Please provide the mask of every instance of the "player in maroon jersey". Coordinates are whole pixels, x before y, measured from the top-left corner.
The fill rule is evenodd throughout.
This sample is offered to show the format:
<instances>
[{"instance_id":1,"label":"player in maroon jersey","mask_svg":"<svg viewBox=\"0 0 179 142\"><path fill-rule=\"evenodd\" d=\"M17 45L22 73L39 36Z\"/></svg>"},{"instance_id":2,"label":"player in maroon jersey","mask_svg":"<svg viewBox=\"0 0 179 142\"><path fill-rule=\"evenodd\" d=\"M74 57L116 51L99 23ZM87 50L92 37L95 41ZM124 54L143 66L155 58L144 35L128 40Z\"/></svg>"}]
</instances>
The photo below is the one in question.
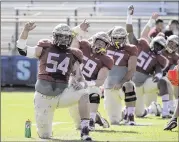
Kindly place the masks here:
<instances>
[{"instance_id":1,"label":"player in maroon jersey","mask_svg":"<svg viewBox=\"0 0 179 142\"><path fill-rule=\"evenodd\" d=\"M34 103L35 111L35 115L37 127L37 131L40 138L47 139L52 136L52 124L54 112L56 108L67 107L74 104L78 103L80 107L79 106L79 111L81 119L81 140L91 140L89 133L89 107L88 103L89 99L89 96L85 89L85 80L80 70L79 66L83 59L83 55L80 49L69 48L73 39L73 34L71 29L68 25L64 24L60 24L56 26L53 30L52 40L47 39L38 41L37 46L33 47L27 46L26 44L29 32L35 28L35 23L33 22L26 23L18 41L17 42L17 46L20 54L32 58L37 58L39 61L38 78L35 87ZM77 83L73 83L69 84L69 79L70 75L75 76Z\"/></svg>"},{"instance_id":2,"label":"player in maroon jersey","mask_svg":"<svg viewBox=\"0 0 179 142\"><path fill-rule=\"evenodd\" d=\"M125 122L130 125L134 125L135 124L134 119L135 106L136 96L135 91L135 87L132 81L130 81L136 69L138 51L135 45L129 44L127 42L127 32L124 27L119 26L117 26L113 28L107 33L110 35L111 41L111 45L107 50L107 55L109 55L113 57L114 61L114 65L112 69L109 73L104 85L104 102L105 108L108 114L110 121L112 125L118 125L122 119L122 100L125 96L126 112L125 110L126 119L129 121ZM123 92L123 90L125 95L124 97Z\"/></svg>"},{"instance_id":3,"label":"player in maroon jersey","mask_svg":"<svg viewBox=\"0 0 179 142\"><path fill-rule=\"evenodd\" d=\"M159 94L164 97L162 97L163 101L163 105L165 105L165 100L167 97L164 92L168 92L167 82L164 80L162 80L159 90L157 87L157 83L162 77L163 71L168 65L168 60L162 55L162 51L166 48L166 41L163 36L158 36L152 39L151 43L149 44L146 39L142 38L138 39L134 36L132 24L132 16L134 12L134 8L135 7L131 6L128 8L127 23L126 21L127 25L126 27L129 34L128 36L130 43L134 44L138 47L139 51L137 62L137 71L136 71L132 80L135 82L137 89L136 113L136 115L140 117L144 117L147 113L150 113L155 112L156 115L159 114L159 107L156 103L151 105L148 109L145 109L144 96L144 94L153 93L157 93L155 92L159 91ZM147 24L147 26L151 26L151 18ZM151 81L153 82L151 85ZM153 105L153 109L151 108Z\"/></svg>"},{"instance_id":4,"label":"player in maroon jersey","mask_svg":"<svg viewBox=\"0 0 179 142\"><path fill-rule=\"evenodd\" d=\"M99 32L92 36L92 41L90 42L87 40L81 40L77 48L78 48L82 51L84 56L83 58L83 62L81 65L82 74L83 74L86 80L89 87L87 88L88 92L90 95L90 129L93 130L95 129L95 123L96 121L105 128L109 126L108 122L103 118L101 117L97 111L100 101L101 91L99 87L103 85L104 81L106 78L113 65L113 59L110 57L106 55L106 51L110 44L110 39L108 35L104 32ZM72 106L70 109L70 113L76 124L77 129L78 128L80 123L79 115L77 115L77 110L78 106L76 105L77 106ZM96 116L97 117L97 121L96 118ZM98 122L101 121L100 123ZM97 112L97 116L96 115Z\"/></svg>"}]
</instances>

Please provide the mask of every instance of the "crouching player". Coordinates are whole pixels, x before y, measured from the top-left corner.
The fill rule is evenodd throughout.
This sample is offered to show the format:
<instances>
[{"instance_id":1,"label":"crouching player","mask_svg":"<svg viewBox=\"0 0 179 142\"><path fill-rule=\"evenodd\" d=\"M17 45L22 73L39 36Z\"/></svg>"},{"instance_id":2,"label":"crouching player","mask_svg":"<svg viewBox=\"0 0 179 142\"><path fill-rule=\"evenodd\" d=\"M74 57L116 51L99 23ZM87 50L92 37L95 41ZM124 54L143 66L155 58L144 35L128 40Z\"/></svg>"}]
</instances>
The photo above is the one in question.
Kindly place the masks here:
<instances>
[{"instance_id":1,"label":"crouching player","mask_svg":"<svg viewBox=\"0 0 179 142\"><path fill-rule=\"evenodd\" d=\"M113 65L113 59L110 57L106 55L106 50L109 46L110 44L110 40L109 36L105 33L103 32L99 32L92 36L91 41L91 42L84 40L80 41L78 46L80 46L76 48L80 48L83 53L84 57L83 58L83 62L81 66L82 73L87 81L87 83L89 87L87 89L89 94L90 106L90 129L93 130L95 129L95 122L101 125L105 128L109 126L108 122L103 118L100 115L97 111L99 106L100 101L100 97L102 93L101 89L99 87L103 85L104 81L106 78ZM79 128L80 126L80 119L78 111L78 105L74 106L72 106L69 111L72 117L76 124L76 127Z\"/></svg>"},{"instance_id":2,"label":"crouching player","mask_svg":"<svg viewBox=\"0 0 179 142\"><path fill-rule=\"evenodd\" d=\"M37 58L39 61L38 78L35 86L34 103L35 115L37 127L37 132L40 138L45 139L49 139L52 135L52 124L55 108L67 107L73 105L77 103L79 104L79 112L81 120L81 140L92 140L89 136L89 96L86 91L83 84L74 84L69 87L69 78L70 74L76 75L74 76L83 83L85 81L82 75L80 70L79 65L82 62L83 56L82 52L78 49L74 49L70 48L71 43L73 39L72 31L68 25L64 24L60 24L56 26L53 30L52 40L47 39L45 40L40 40L37 45L38 46L32 47L26 45L29 32L35 28L35 22L29 22L25 24L25 25L23 30L17 43L18 50L21 55L31 58Z\"/></svg>"}]
</instances>

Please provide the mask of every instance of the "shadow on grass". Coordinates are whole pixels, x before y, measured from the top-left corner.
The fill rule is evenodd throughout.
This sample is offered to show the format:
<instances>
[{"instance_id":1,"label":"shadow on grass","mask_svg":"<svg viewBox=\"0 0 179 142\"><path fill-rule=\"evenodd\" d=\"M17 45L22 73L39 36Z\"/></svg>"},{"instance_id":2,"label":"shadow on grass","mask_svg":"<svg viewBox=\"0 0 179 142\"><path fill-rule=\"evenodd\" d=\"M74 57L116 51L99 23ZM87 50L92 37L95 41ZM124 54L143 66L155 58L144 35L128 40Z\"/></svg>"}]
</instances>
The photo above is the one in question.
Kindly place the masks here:
<instances>
[{"instance_id":1,"label":"shadow on grass","mask_svg":"<svg viewBox=\"0 0 179 142\"><path fill-rule=\"evenodd\" d=\"M51 138L51 140L50 138L48 142L85 142L81 140L68 140L62 139L64 140L56 138ZM95 139L95 142L105 142L105 141L96 141ZM109 142L107 140L106 142Z\"/></svg>"},{"instance_id":2,"label":"shadow on grass","mask_svg":"<svg viewBox=\"0 0 179 142\"><path fill-rule=\"evenodd\" d=\"M138 132L134 131L127 131L121 130L123 131L110 130L95 130L94 132L107 133L127 133L140 134Z\"/></svg>"}]
</instances>

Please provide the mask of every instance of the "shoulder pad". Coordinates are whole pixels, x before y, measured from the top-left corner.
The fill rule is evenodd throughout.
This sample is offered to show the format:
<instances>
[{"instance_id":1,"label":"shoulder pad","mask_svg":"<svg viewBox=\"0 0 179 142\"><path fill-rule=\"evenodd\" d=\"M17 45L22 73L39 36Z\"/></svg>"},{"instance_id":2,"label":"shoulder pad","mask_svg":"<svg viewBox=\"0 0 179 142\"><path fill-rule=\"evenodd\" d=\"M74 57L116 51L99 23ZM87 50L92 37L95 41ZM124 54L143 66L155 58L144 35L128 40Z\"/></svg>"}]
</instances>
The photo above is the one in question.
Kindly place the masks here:
<instances>
[{"instance_id":1,"label":"shoulder pad","mask_svg":"<svg viewBox=\"0 0 179 142\"><path fill-rule=\"evenodd\" d=\"M44 47L51 47L52 45L52 41L49 39L42 39L38 41L37 46Z\"/></svg>"},{"instance_id":2,"label":"shoulder pad","mask_svg":"<svg viewBox=\"0 0 179 142\"><path fill-rule=\"evenodd\" d=\"M83 48L87 46L90 46L90 42L87 40L84 40L80 41L80 48Z\"/></svg>"},{"instance_id":3,"label":"shoulder pad","mask_svg":"<svg viewBox=\"0 0 179 142\"><path fill-rule=\"evenodd\" d=\"M103 62L104 66L108 68L110 70L111 70L114 64L114 61L112 57L107 55L104 55L103 58Z\"/></svg>"},{"instance_id":4,"label":"shoulder pad","mask_svg":"<svg viewBox=\"0 0 179 142\"><path fill-rule=\"evenodd\" d=\"M79 62L82 63L83 61L83 54L81 50L76 48L71 48L71 50L72 54L76 57Z\"/></svg>"},{"instance_id":5,"label":"shoulder pad","mask_svg":"<svg viewBox=\"0 0 179 142\"><path fill-rule=\"evenodd\" d=\"M136 46L132 44L128 44L127 46L127 50L130 54L132 56L138 56L138 50Z\"/></svg>"}]
</instances>

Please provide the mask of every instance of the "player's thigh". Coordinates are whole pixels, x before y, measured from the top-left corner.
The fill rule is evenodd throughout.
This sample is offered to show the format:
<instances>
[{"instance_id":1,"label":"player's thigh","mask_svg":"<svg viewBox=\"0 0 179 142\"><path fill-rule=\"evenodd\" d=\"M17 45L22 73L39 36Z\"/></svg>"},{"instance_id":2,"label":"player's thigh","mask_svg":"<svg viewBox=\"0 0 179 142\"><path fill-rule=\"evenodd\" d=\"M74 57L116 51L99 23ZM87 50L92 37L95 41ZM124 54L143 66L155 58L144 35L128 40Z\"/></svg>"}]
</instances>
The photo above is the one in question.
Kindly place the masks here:
<instances>
[{"instance_id":1,"label":"player's thigh","mask_svg":"<svg viewBox=\"0 0 179 142\"><path fill-rule=\"evenodd\" d=\"M120 95L120 91L119 90L109 89L104 89L104 99L105 103L117 104L121 104L122 98Z\"/></svg>"},{"instance_id":2,"label":"player's thigh","mask_svg":"<svg viewBox=\"0 0 179 142\"><path fill-rule=\"evenodd\" d=\"M153 93L157 93L158 91L157 83L155 83L152 81L152 77L148 78L145 82L143 86L144 86L144 93L148 94Z\"/></svg>"},{"instance_id":3,"label":"player's thigh","mask_svg":"<svg viewBox=\"0 0 179 142\"><path fill-rule=\"evenodd\" d=\"M68 107L77 103L78 103L78 102L82 96L86 95L87 94L88 94L86 89L76 90L72 87L68 87L70 88L66 88L63 93L59 95L58 104L57 108L58 107Z\"/></svg>"}]
</instances>

